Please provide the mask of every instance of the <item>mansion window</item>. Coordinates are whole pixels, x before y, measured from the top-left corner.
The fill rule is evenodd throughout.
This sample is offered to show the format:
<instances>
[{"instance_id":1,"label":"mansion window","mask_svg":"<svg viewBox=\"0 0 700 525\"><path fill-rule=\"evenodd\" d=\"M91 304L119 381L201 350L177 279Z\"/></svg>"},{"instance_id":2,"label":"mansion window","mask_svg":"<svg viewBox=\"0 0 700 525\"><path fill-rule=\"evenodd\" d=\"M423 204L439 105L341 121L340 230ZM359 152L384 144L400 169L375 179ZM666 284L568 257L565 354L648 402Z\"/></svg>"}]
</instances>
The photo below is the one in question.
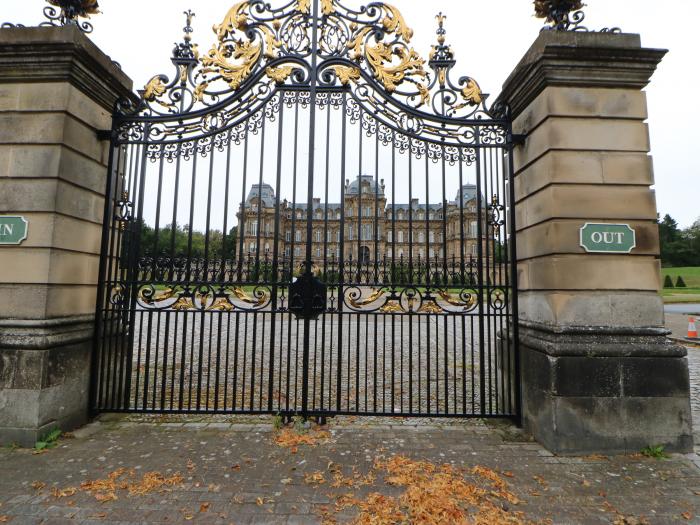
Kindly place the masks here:
<instances>
[{"instance_id":1,"label":"mansion window","mask_svg":"<svg viewBox=\"0 0 700 525\"><path fill-rule=\"evenodd\" d=\"M393 242L393 232L391 229L387 234L387 241L389 242Z\"/></svg>"},{"instance_id":2,"label":"mansion window","mask_svg":"<svg viewBox=\"0 0 700 525\"><path fill-rule=\"evenodd\" d=\"M301 242L301 231L296 231L295 234L295 241L297 242Z\"/></svg>"},{"instance_id":3,"label":"mansion window","mask_svg":"<svg viewBox=\"0 0 700 525\"><path fill-rule=\"evenodd\" d=\"M404 241L404 233L403 231L399 231L398 234L398 241L399 243L403 243Z\"/></svg>"},{"instance_id":4,"label":"mansion window","mask_svg":"<svg viewBox=\"0 0 700 525\"><path fill-rule=\"evenodd\" d=\"M288 230L285 234L285 241L287 242L291 242L291 232L289 231Z\"/></svg>"},{"instance_id":5,"label":"mansion window","mask_svg":"<svg viewBox=\"0 0 700 525\"><path fill-rule=\"evenodd\" d=\"M478 234L478 225L476 221L470 223L470 233L471 237L476 238Z\"/></svg>"}]
</instances>

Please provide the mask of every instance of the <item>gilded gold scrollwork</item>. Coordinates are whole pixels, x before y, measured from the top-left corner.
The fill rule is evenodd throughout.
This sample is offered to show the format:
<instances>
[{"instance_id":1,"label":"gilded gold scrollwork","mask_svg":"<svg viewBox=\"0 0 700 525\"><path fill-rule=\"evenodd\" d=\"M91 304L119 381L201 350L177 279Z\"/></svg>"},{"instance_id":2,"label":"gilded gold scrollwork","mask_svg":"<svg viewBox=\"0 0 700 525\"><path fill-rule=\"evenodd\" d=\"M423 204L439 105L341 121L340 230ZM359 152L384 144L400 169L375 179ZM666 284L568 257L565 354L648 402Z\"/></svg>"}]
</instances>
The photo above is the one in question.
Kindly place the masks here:
<instances>
[{"instance_id":1,"label":"gilded gold scrollwork","mask_svg":"<svg viewBox=\"0 0 700 525\"><path fill-rule=\"evenodd\" d=\"M145 101L152 102L156 101L162 105L168 107L172 106L172 104L158 101L158 98L165 94L167 88L160 75L155 76L145 85L142 96Z\"/></svg>"},{"instance_id":2,"label":"gilded gold scrollwork","mask_svg":"<svg viewBox=\"0 0 700 525\"><path fill-rule=\"evenodd\" d=\"M292 73L294 67L290 66L270 67L268 66L266 69L267 76L278 84L283 84Z\"/></svg>"},{"instance_id":3,"label":"gilded gold scrollwork","mask_svg":"<svg viewBox=\"0 0 700 525\"><path fill-rule=\"evenodd\" d=\"M188 297L181 297L171 306L172 310L179 311L185 311L195 309L195 307L192 298Z\"/></svg>"},{"instance_id":4,"label":"gilded gold scrollwork","mask_svg":"<svg viewBox=\"0 0 700 525\"><path fill-rule=\"evenodd\" d=\"M153 294L150 298L146 293L149 288L142 288L139 292L139 300L146 304L150 305L167 300L173 298L176 294L175 289L169 287L162 291Z\"/></svg>"},{"instance_id":5,"label":"gilded gold scrollwork","mask_svg":"<svg viewBox=\"0 0 700 525\"><path fill-rule=\"evenodd\" d=\"M454 298L448 291L444 290L438 290L438 295L446 302L452 306L459 307L466 309L471 309L475 305L476 301L476 295L471 295L468 301L464 302Z\"/></svg>"},{"instance_id":6,"label":"gilded gold scrollwork","mask_svg":"<svg viewBox=\"0 0 700 525\"><path fill-rule=\"evenodd\" d=\"M402 313L403 309L398 301L390 301L380 308L380 313Z\"/></svg>"},{"instance_id":7,"label":"gilded gold scrollwork","mask_svg":"<svg viewBox=\"0 0 700 525\"><path fill-rule=\"evenodd\" d=\"M217 73L226 81L233 90L237 90L251 73L255 64L259 59L261 55L261 44L256 44L249 41L235 41L232 52L227 46L221 46L212 48L207 55L201 58L201 62L204 67L201 74L212 73ZM232 63L229 59L240 60L240 63Z\"/></svg>"},{"instance_id":8,"label":"gilded gold scrollwork","mask_svg":"<svg viewBox=\"0 0 700 525\"><path fill-rule=\"evenodd\" d=\"M333 68L338 78L342 85L348 85L351 81L355 81L359 80L361 75L359 68L338 65Z\"/></svg>"},{"instance_id":9,"label":"gilded gold scrollwork","mask_svg":"<svg viewBox=\"0 0 700 525\"><path fill-rule=\"evenodd\" d=\"M309 14L310 12L311 4L311 0L298 0L297 4L297 8L300 13L305 14Z\"/></svg>"},{"instance_id":10,"label":"gilded gold scrollwork","mask_svg":"<svg viewBox=\"0 0 700 525\"><path fill-rule=\"evenodd\" d=\"M418 311L419 313L440 314L445 312L440 306L433 301L426 301L420 308Z\"/></svg>"},{"instance_id":11,"label":"gilded gold scrollwork","mask_svg":"<svg viewBox=\"0 0 700 525\"><path fill-rule=\"evenodd\" d=\"M415 50L402 47L396 47L380 42L375 46L366 46L366 57L374 72L375 76L389 93L393 93L406 77L412 75L416 75L423 78L427 76L427 72L422 68L425 62ZM391 62L394 56L398 57L400 61L396 66Z\"/></svg>"},{"instance_id":12,"label":"gilded gold scrollwork","mask_svg":"<svg viewBox=\"0 0 700 525\"><path fill-rule=\"evenodd\" d=\"M335 11L334 0L321 0L321 4L322 12L324 15L328 16L334 13Z\"/></svg>"},{"instance_id":13,"label":"gilded gold scrollwork","mask_svg":"<svg viewBox=\"0 0 700 525\"><path fill-rule=\"evenodd\" d=\"M234 295L240 300L245 303L257 306L263 305L266 301L266 294L261 294L261 296L257 298L251 296L245 293L245 291L241 288L234 288L233 291Z\"/></svg>"},{"instance_id":14,"label":"gilded gold scrollwork","mask_svg":"<svg viewBox=\"0 0 700 525\"><path fill-rule=\"evenodd\" d=\"M212 305L207 308L208 311L220 311L229 312L235 309L234 305L226 298L218 298Z\"/></svg>"},{"instance_id":15,"label":"gilded gold scrollwork","mask_svg":"<svg viewBox=\"0 0 700 525\"><path fill-rule=\"evenodd\" d=\"M361 299L356 297L350 296L349 301L351 305L356 308L360 308L367 305L374 303L384 295L384 291L381 289L374 289L372 293L365 299Z\"/></svg>"},{"instance_id":16,"label":"gilded gold scrollwork","mask_svg":"<svg viewBox=\"0 0 700 525\"><path fill-rule=\"evenodd\" d=\"M457 86L450 81L450 72L455 64L453 53L445 38L444 15L438 15L439 26L437 44L431 48L428 63L410 44L414 34L399 10L392 5L379 2L370 4L373 9L351 10L337 0L319 0L319 8L323 21L316 28L310 20L313 5L311 0L295 0L277 8L270 5L246 0L239 1L229 9L220 23L212 26L217 40L208 52L201 55L189 37L191 16L189 12L184 44L178 46L182 55L176 59L177 75L171 84L164 75L153 77L143 90L143 99L153 112L161 114L175 114L177 105L183 113L194 110L197 103L208 105L221 101L226 91L238 91L253 77L266 84L266 94L271 84L284 85L298 67L300 74L294 84L303 87L310 77L307 72L313 32L318 31L322 43L319 51L320 69L324 69L323 60L333 60L328 69L334 70L337 83L344 86L369 84L373 89L366 92L396 98L398 103L414 109L425 107L430 111L445 116L456 116L459 109L467 108L465 117L476 113L486 99L478 83L468 76ZM364 102L371 106L376 103L374 94ZM248 102L256 99L252 92Z\"/></svg>"}]
</instances>

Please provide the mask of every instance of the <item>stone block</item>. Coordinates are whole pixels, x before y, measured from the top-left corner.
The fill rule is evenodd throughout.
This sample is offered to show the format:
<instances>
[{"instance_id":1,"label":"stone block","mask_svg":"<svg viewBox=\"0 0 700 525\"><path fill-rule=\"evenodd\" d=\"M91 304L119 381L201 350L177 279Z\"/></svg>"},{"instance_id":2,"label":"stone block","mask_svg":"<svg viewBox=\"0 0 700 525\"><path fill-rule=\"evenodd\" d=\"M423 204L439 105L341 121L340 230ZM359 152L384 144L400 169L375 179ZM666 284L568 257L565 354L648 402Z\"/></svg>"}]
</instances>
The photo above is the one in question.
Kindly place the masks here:
<instances>
[{"instance_id":1,"label":"stone block","mask_svg":"<svg viewBox=\"0 0 700 525\"><path fill-rule=\"evenodd\" d=\"M521 290L624 290L657 291L661 288L660 275L660 263L656 258L647 256L603 255L585 254L587 255L551 255L525 261L518 264L518 285Z\"/></svg>"},{"instance_id":2,"label":"stone block","mask_svg":"<svg viewBox=\"0 0 700 525\"><path fill-rule=\"evenodd\" d=\"M29 223L28 238L22 243L21 248L54 248L93 255L99 255L102 231L101 226L92 222L83 221L77 218L43 212L45 213L22 213Z\"/></svg>"},{"instance_id":3,"label":"stone block","mask_svg":"<svg viewBox=\"0 0 700 525\"><path fill-rule=\"evenodd\" d=\"M59 172L61 157L61 146L39 145L9 145L0 145L0 159L5 159L6 163L0 165L0 177L25 178L50 178L59 176Z\"/></svg>"},{"instance_id":4,"label":"stone block","mask_svg":"<svg viewBox=\"0 0 700 525\"><path fill-rule=\"evenodd\" d=\"M17 111L44 112L65 112L94 129L111 129L111 112L104 108L71 84L50 82L51 83L24 83L15 85L19 92L14 108L6 108Z\"/></svg>"},{"instance_id":5,"label":"stone block","mask_svg":"<svg viewBox=\"0 0 700 525\"><path fill-rule=\"evenodd\" d=\"M621 370L621 389L624 396L644 398L649 397L676 397L687 398L690 387L688 366L684 360L668 360L652 357L646 358L638 357L621 360L620 366Z\"/></svg>"},{"instance_id":6,"label":"stone block","mask_svg":"<svg viewBox=\"0 0 700 525\"><path fill-rule=\"evenodd\" d=\"M62 144L65 124L68 117L62 113L29 113L8 112L0 114L0 144Z\"/></svg>"},{"instance_id":7,"label":"stone block","mask_svg":"<svg viewBox=\"0 0 700 525\"><path fill-rule=\"evenodd\" d=\"M11 111L16 110L19 104L19 84L4 84L0 86L0 111Z\"/></svg>"},{"instance_id":8,"label":"stone block","mask_svg":"<svg viewBox=\"0 0 700 525\"><path fill-rule=\"evenodd\" d=\"M543 154L555 150L589 151L638 152L645 153L649 151L650 145L647 125L641 121L598 118L594 119L554 117L548 119L528 134L523 147L514 149L514 166L519 170L540 158Z\"/></svg>"},{"instance_id":9,"label":"stone block","mask_svg":"<svg viewBox=\"0 0 700 525\"><path fill-rule=\"evenodd\" d=\"M11 145L39 144L46 145L65 145L98 162L106 163L105 150L105 145L98 140L95 129L90 127L66 113L50 113L6 112L0 114L0 144Z\"/></svg>"},{"instance_id":10,"label":"stone block","mask_svg":"<svg viewBox=\"0 0 700 525\"><path fill-rule=\"evenodd\" d=\"M646 98L646 93L637 90L625 89L617 89L551 86L544 89L518 117L513 124L514 133L527 133L534 129L548 118L555 117L619 118L623 119L646 120L648 116Z\"/></svg>"},{"instance_id":11,"label":"stone block","mask_svg":"<svg viewBox=\"0 0 700 525\"><path fill-rule=\"evenodd\" d=\"M95 310L96 294L96 288L94 284L84 285L67 285L33 284L29 286L12 283L0 283L0 295L4 303L12 307L0 309L0 319L6 318L21 319L50 319L72 315L78 315L93 314Z\"/></svg>"},{"instance_id":12,"label":"stone block","mask_svg":"<svg viewBox=\"0 0 700 525\"><path fill-rule=\"evenodd\" d=\"M585 254L585 250L580 245L580 230L584 223L580 220L551 220L520 231L518 232L517 257L520 262L525 260L546 255L565 254ZM656 222L624 221L635 230L637 245L631 252L635 255L659 255L658 226Z\"/></svg>"},{"instance_id":13,"label":"stone block","mask_svg":"<svg viewBox=\"0 0 700 525\"><path fill-rule=\"evenodd\" d=\"M572 356L557 358L552 366L552 395L566 397L619 397L621 393L621 363L619 358L608 357L600 358Z\"/></svg>"},{"instance_id":14,"label":"stone block","mask_svg":"<svg viewBox=\"0 0 700 525\"><path fill-rule=\"evenodd\" d=\"M687 384L679 386L678 396L659 395L636 396L623 392L619 386L625 381L619 374L627 357L560 357L544 356L541 352L525 346L521 348L523 356L523 404L524 426L551 451L559 454L622 453L634 453L649 445L663 444L668 451L686 452L692 449L692 435ZM687 361L681 357L656 357L656 375L670 382L677 378L679 370L687 369ZM591 345L593 353L596 345Z\"/></svg>"},{"instance_id":15,"label":"stone block","mask_svg":"<svg viewBox=\"0 0 700 525\"><path fill-rule=\"evenodd\" d=\"M0 251L0 265L3 269L3 280L16 284L71 284L96 285L97 275L99 264L99 256L62 250L57 248L36 248L15 247Z\"/></svg>"},{"instance_id":16,"label":"stone block","mask_svg":"<svg viewBox=\"0 0 700 525\"><path fill-rule=\"evenodd\" d=\"M598 326L621 327L660 327L664 326L663 301L658 292L638 292L582 290L562 291L524 291L519 294L519 311L522 319L554 326Z\"/></svg>"},{"instance_id":17,"label":"stone block","mask_svg":"<svg viewBox=\"0 0 700 525\"><path fill-rule=\"evenodd\" d=\"M517 172L515 183L516 201L520 202L527 197L552 184L627 185L649 186L654 184L652 160L650 156L643 153L558 151L551 151L524 169Z\"/></svg>"},{"instance_id":18,"label":"stone block","mask_svg":"<svg viewBox=\"0 0 700 525\"><path fill-rule=\"evenodd\" d=\"M516 208L516 224L520 230L551 219L581 219L582 223L591 222L601 219L605 222L634 221L656 221L657 215L655 193L644 186L584 185L567 185L560 184L549 186L521 201Z\"/></svg>"}]
</instances>

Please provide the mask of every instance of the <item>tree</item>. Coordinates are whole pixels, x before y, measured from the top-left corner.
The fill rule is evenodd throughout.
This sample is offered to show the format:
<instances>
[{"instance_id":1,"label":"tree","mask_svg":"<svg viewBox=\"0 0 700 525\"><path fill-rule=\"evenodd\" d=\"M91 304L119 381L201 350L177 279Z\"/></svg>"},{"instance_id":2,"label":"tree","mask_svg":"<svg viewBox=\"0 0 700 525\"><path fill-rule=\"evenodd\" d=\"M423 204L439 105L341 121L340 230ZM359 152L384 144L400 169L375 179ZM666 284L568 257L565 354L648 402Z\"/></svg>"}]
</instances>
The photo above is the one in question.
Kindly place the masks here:
<instances>
[{"instance_id":1,"label":"tree","mask_svg":"<svg viewBox=\"0 0 700 525\"><path fill-rule=\"evenodd\" d=\"M687 287L685 282L682 277L682 276L679 275L677 279L676 286L676 288L685 288Z\"/></svg>"},{"instance_id":2,"label":"tree","mask_svg":"<svg viewBox=\"0 0 700 525\"><path fill-rule=\"evenodd\" d=\"M664 266L678 267L691 266L700 266L700 220L696 221L692 226L684 230L680 229L676 221L667 214L659 222L659 235L661 250L661 258Z\"/></svg>"},{"instance_id":3,"label":"tree","mask_svg":"<svg viewBox=\"0 0 700 525\"><path fill-rule=\"evenodd\" d=\"M659 236L662 246L678 240L680 236L680 231L677 222L667 213L659 223Z\"/></svg>"},{"instance_id":4,"label":"tree","mask_svg":"<svg viewBox=\"0 0 700 525\"><path fill-rule=\"evenodd\" d=\"M673 281L670 275L666 275L664 281L664 288L674 288Z\"/></svg>"}]
</instances>

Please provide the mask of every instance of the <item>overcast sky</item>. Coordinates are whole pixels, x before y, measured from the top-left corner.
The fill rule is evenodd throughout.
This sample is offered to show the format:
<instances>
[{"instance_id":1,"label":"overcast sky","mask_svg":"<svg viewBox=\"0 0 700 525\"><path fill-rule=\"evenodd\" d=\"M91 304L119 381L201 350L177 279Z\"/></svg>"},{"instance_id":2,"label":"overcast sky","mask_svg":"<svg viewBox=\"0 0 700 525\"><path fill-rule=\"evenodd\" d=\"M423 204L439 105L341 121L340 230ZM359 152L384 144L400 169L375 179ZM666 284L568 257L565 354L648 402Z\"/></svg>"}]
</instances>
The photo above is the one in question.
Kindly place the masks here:
<instances>
[{"instance_id":1,"label":"overcast sky","mask_svg":"<svg viewBox=\"0 0 700 525\"><path fill-rule=\"evenodd\" d=\"M643 46L670 49L647 90L652 151L655 163L656 186L659 214L672 214L683 227L689 225L700 216L700 132L700 107L697 92L700 81L700 61L697 55L697 22L700 18L700 0L588 0L585 25L592 28L619 26L626 32L641 33ZM532 16L533 9L531 0L430 0L393 0L415 32L413 44L424 57L434 40L435 22L434 15L441 10L448 16L446 23L448 42L452 44L458 62L455 73L470 75L478 80L483 90L496 98L503 82L536 37L542 23ZM174 42L181 40L184 9L191 8L196 11L194 40L202 50L208 49L214 41L211 25L219 22L235 0L99 0L103 14L93 18L95 30L91 38L133 78L137 88L158 72L172 75L169 59ZM1 21L19 22L29 25L42 21L43 0L4 2ZM360 0L345 0L349 6L361 6Z\"/></svg>"}]
</instances>

